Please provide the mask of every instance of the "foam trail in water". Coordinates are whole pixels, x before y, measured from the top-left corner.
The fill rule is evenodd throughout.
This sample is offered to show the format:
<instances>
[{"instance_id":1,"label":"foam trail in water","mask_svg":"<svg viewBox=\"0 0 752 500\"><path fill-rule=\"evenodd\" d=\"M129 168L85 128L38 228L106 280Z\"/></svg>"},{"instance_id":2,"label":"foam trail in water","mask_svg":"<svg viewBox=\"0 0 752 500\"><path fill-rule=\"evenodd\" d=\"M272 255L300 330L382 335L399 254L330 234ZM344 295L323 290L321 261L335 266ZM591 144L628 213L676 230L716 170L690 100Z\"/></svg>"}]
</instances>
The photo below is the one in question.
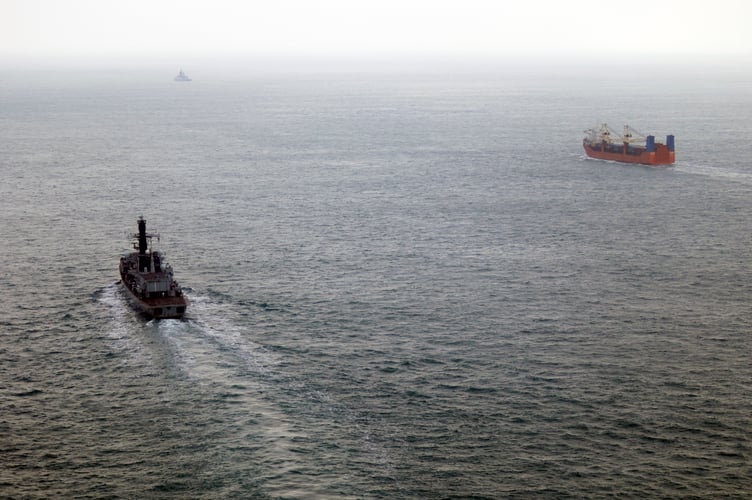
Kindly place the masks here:
<instances>
[{"instance_id":1,"label":"foam trail in water","mask_svg":"<svg viewBox=\"0 0 752 500\"><path fill-rule=\"evenodd\" d=\"M325 391L312 387L307 380L294 373L281 373L281 366L288 366L282 356L251 340L252 332L240 327L231 319L234 312L231 305L218 303L209 297L199 296L191 298L195 316L192 320L208 339L218 343L224 349L230 349L241 359L245 368L272 387L270 392L274 394L282 392L294 398L285 402L286 407L298 407L304 411L311 411L315 418L323 414L327 416L323 423L319 423L317 439L321 439L329 430L329 425L339 426L344 425L351 430L358 444L349 450L350 454L363 456L362 460L377 466L380 476L389 477L396 477L391 451L378 442L374 440L368 426L361 424L366 419L360 408L352 408L338 401ZM286 424L280 431L287 433L301 427L297 421L302 417L298 412L292 424L289 412L279 421ZM314 473L322 481L327 473L317 469ZM334 474L331 479L333 483L342 480ZM309 458L305 463L308 468L312 462ZM305 496L313 496L307 491Z\"/></svg>"},{"instance_id":2,"label":"foam trail in water","mask_svg":"<svg viewBox=\"0 0 752 500\"><path fill-rule=\"evenodd\" d=\"M109 319L108 326L105 331L107 335L112 341L115 348L120 352L132 359L151 364L151 351L147 349L142 340L136 333L140 328L140 317L136 311L130 307L127 300L123 295L118 283L114 283L103 288L95 294L96 300L103 306Z\"/></svg>"},{"instance_id":3,"label":"foam trail in water","mask_svg":"<svg viewBox=\"0 0 752 500\"><path fill-rule=\"evenodd\" d=\"M239 430L225 446L229 448L248 446L265 450L254 461L266 477L265 488L271 495L294 496L304 491L313 499L303 478L308 474L316 475L320 491L334 491L336 487L326 487L328 475L332 484L342 481L337 475L320 470L310 456L297 452L301 443L315 439L299 420L301 415L292 415L278 406L280 392L304 401L306 405L312 402L341 423L345 422L360 435L360 450L383 467L382 474L393 475L392 459L389 452L373 440L368 429L359 424L361 416L357 410L344 407L324 392L310 388L304 380L280 373L279 368L283 361L278 354L253 341L252 333L232 320L234 312L231 305L217 302L208 296L187 294L190 304L186 318L179 320L145 320L132 309L116 284L103 290L98 300L107 307L111 326L108 332L118 349L156 367L158 357L168 355L171 364L195 384L197 394L210 399L216 407L215 418L222 421L224 427Z\"/></svg>"},{"instance_id":4,"label":"foam trail in water","mask_svg":"<svg viewBox=\"0 0 752 500\"><path fill-rule=\"evenodd\" d=\"M275 391L279 390L269 375L278 361L275 355L248 339L248 333L228 319L223 306L201 296L189 296L191 313L186 320L162 320L147 324L146 328L152 329L172 347L176 365L197 384L197 390L204 392L217 403L217 418L223 419L226 425L243 431L241 435L234 435L232 446L263 447L258 466L264 468L269 477L284 477L276 488L273 481L269 482L270 493L283 496L291 495L296 487L305 489L305 485L296 483L297 474L287 474L310 466L299 453L294 452L296 441L311 439L301 431L302 427L275 404Z\"/></svg>"},{"instance_id":5,"label":"foam trail in water","mask_svg":"<svg viewBox=\"0 0 752 500\"><path fill-rule=\"evenodd\" d=\"M251 340L251 336L247 330L239 326L229 318L231 314L227 307L213 302L211 298L204 296L190 296L191 306L191 312L188 321L201 331L203 335L213 340L225 349L232 350L235 356L243 360L245 368L262 375L268 375L272 373L280 361L278 357L261 345Z\"/></svg>"},{"instance_id":6,"label":"foam trail in water","mask_svg":"<svg viewBox=\"0 0 752 500\"><path fill-rule=\"evenodd\" d=\"M695 164L684 162L675 164L679 170L686 173L724 179L746 184L752 184L752 173L747 172L735 171L728 168Z\"/></svg>"}]
</instances>

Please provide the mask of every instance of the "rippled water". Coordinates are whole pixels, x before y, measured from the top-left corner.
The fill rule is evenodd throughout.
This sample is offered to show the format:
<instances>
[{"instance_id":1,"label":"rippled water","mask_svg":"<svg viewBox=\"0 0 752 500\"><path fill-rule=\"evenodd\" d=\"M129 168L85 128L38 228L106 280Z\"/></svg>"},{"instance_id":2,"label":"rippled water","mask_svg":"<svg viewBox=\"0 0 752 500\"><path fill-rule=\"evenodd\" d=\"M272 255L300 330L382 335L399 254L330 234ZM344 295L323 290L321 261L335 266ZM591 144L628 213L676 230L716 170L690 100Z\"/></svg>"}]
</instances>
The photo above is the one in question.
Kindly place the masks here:
<instances>
[{"instance_id":1,"label":"rippled water","mask_svg":"<svg viewBox=\"0 0 752 500\"><path fill-rule=\"evenodd\" d=\"M52 80L5 74L0 80L0 202L4 258L0 268L0 408L0 497L135 497L168 498L277 497L337 498L528 497L747 497L751 490L750 239L752 168L747 157L752 92L739 80L682 81L555 79L497 76L264 77L176 84L162 74L66 75ZM186 320L147 321L133 313L117 285L117 263L140 214L162 235L161 245L192 302ZM671 168L650 168L587 160L581 152L581 131L600 119L676 135L679 161Z\"/></svg>"}]
</instances>

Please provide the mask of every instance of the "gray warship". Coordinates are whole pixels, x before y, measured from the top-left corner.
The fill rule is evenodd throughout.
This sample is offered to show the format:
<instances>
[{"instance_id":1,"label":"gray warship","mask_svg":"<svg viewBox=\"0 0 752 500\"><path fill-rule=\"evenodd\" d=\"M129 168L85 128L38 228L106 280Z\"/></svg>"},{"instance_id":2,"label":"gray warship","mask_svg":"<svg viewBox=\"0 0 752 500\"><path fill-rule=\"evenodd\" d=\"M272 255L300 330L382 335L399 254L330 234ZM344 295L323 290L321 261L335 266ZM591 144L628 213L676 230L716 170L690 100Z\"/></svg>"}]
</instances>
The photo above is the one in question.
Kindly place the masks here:
<instances>
[{"instance_id":1,"label":"gray warship","mask_svg":"<svg viewBox=\"0 0 752 500\"><path fill-rule=\"evenodd\" d=\"M159 234L146 233L146 220L141 216L138 220L138 233L131 236L134 240L134 252L121 257L119 267L121 282L130 302L139 311L155 319L182 318L187 308L188 303L178 282L174 279L172 267L164 259L164 255L158 251L152 249L151 243L153 238L159 239Z\"/></svg>"}]
</instances>

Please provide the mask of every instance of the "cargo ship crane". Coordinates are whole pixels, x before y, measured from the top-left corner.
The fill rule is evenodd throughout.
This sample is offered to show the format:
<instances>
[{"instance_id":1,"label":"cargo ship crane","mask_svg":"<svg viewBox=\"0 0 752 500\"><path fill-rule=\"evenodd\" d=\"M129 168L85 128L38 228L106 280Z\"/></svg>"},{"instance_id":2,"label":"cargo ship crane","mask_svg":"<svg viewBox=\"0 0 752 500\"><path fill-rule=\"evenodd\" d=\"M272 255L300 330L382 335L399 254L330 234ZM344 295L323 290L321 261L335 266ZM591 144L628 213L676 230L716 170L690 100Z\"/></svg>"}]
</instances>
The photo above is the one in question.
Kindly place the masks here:
<instances>
[{"instance_id":1,"label":"cargo ship crane","mask_svg":"<svg viewBox=\"0 0 752 500\"><path fill-rule=\"evenodd\" d=\"M624 125L623 133L621 134L603 122L597 129L589 129L584 132L590 135L591 141L612 144L616 142L620 142L629 144L634 141L635 136L644 142L646 138L646 135L628 125ZM614 140L615 137L619 140Z\"/></svg>"},{"instance_id":2,"label":"cargo ship crane","mask_svg":"<svg viewBox=\"0 0 752 500\"><path fill-rule=\"evenodd\" d=\"M646 139L646 135L638 131L630 126L625 124L624 129L623 135L621 137L624 143L628 144L632 142L634 136L636 136L641 140L639 141L644 143Z\"/></svg>"}]
</instances>

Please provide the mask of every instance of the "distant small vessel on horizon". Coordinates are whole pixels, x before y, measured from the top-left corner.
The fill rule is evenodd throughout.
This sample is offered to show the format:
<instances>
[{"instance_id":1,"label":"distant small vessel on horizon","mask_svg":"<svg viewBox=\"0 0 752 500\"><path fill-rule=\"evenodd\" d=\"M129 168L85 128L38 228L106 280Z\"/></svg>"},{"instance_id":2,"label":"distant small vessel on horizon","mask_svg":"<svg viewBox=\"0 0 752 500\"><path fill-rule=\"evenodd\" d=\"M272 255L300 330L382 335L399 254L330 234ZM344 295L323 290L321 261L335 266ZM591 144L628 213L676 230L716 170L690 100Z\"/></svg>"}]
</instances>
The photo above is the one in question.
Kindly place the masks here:
<instances>
[{"instance_id":1,"label":"distant small vessel on horizon","mask_svg":"<svg viewBox=\"0 0 752 500\"><path fill-rule=\"evenodd\" d=\"M193 81L182 71L184 70L180 69L179 74L175 76L174 80L180 82L186 82Z\"/></svg>"}]
</instances>

